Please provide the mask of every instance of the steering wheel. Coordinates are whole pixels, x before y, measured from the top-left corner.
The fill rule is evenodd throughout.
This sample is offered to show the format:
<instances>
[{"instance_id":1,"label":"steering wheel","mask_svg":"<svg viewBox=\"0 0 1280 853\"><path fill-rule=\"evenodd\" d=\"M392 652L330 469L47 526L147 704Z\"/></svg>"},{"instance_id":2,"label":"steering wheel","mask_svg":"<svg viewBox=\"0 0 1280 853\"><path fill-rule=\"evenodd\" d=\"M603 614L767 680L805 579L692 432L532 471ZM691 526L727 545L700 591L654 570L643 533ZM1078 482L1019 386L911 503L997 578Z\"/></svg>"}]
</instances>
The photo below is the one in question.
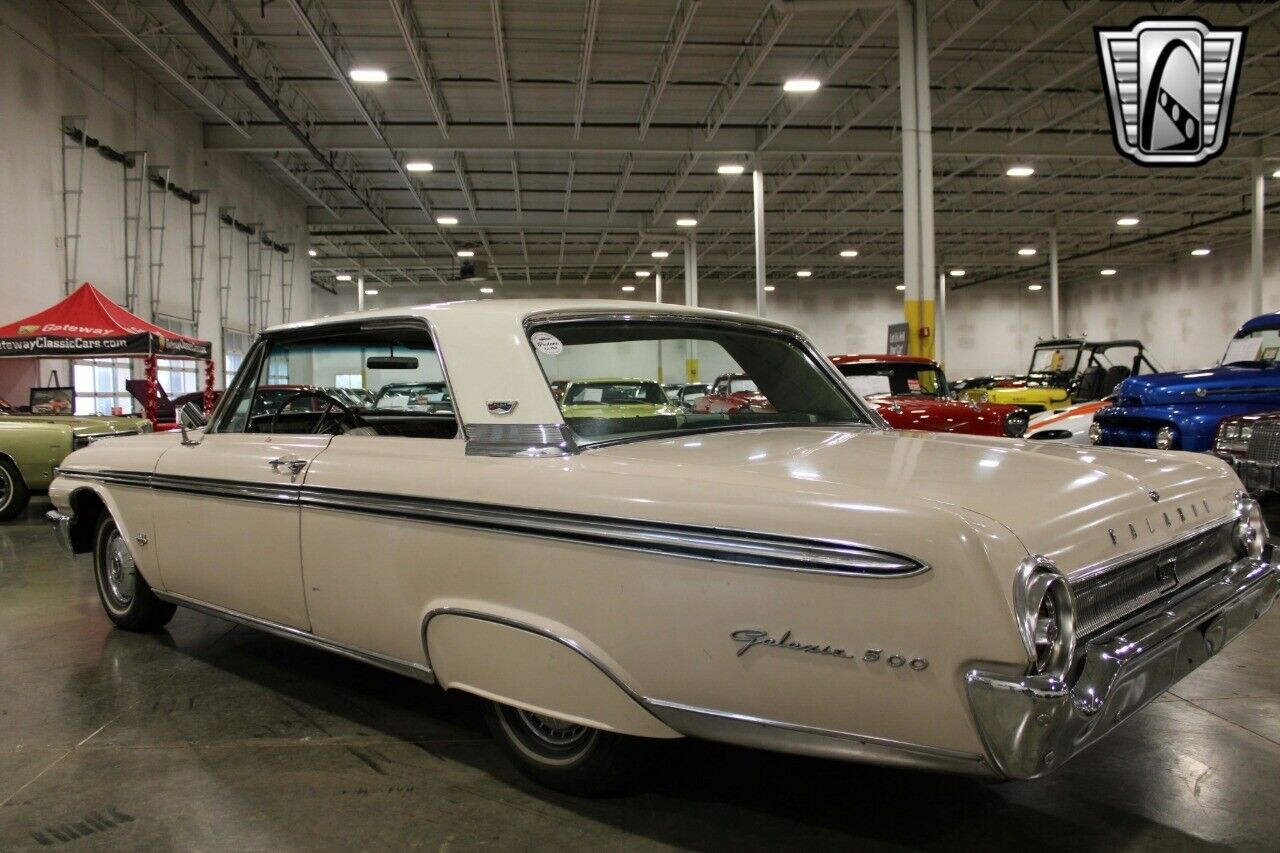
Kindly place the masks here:
<instances>
[{"instance_id":1,"label":"steering wheel","mask_svg":"<svg viewBox=\"0 0 1280 853\"><path fill-rule=\"evenodd\" d=\"M341 412L340 416L332 418L334 426L341 426L344 420L350 424L352 429L360 428L365 425L362 419L351 409L335 398L321 391L308 389L300 391L284 399L273 414L270 424L270 432L275 433L278 418L289 405L301 399L317 399L325 403L325 407L311 430L311 434L319 434L328 430L321 429L331 417L335 409Z\"/></svg>"}]
</instances>

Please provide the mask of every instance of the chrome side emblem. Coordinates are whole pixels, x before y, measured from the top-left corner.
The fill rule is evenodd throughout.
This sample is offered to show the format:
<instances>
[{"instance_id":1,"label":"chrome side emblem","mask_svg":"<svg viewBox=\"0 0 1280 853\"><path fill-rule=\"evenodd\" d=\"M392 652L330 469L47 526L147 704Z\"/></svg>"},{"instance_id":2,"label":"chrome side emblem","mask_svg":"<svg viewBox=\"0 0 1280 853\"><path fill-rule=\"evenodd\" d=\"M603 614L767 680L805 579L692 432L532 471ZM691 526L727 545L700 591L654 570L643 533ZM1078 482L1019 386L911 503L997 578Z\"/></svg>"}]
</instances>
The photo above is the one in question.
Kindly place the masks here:
<instances>
[{"instance_id":1,"label":"chrome side emblem","mask_svg":"<svg viewBox=\"0 0 1280 853\"><path fill-rule=\"evenodd\" d=\"M1113 545L1118 545L1118 539L1116 533L1114 529L1109 529L1108 533Z\"/></svg>"},{"instance_id":2,"label":"chrome side emblem","mask_svg":"<svg viewBox=\"0 0 1280 853\"><path fill-rule=\"evenodd\" d=\"M773 637L766 631L758 629L738 629L730 633L730 640L743 645L736 653L736 657L742 657L755 646L770 647L792 651L851 660L857 660L859 656L844 649L825 644L803 643L793 640L791 630L786 631L779 637ZM921 657L909 658L903 654L895 653L885 657L882 649L868 647L861 656L861 661L868 663L877 663L883 660L890 668L898 669L906 666L917 673L929 668L929 661Z\"/></svg>"},{"instance_id":3,"label":"chrome side emblem","mask_svg":"<svg viewBox=\"0 0 1280 853\"><path fill-rule=\"evenodd\" d=\"M1202 398L1206 397L1208 392L1206 388L1202 387L1198 387L1194 391L1195 396Z\"/></svg>"},{"instance_id":4,"label":"chrome side emblem","mask_svg":"<svg viewBox=\"0 0 1280 853\"><path fill-rule=\"evenodd\" d=\"M1131 522L1128 527L1131 538L1135 540L1138 539L1138 532L1135 526Z\"/></svg>"},{"instance_id":5,"label":"chrome side emblem","mask_svg":"<svg viewBox=\"0 0 1280 853\"><path fill-rule=\"evenodd\" d=\"M1148 489L1147 493L1150 499L1154 502L1159 502L1160 498L1159 494L1156 490L1152 489Z\"/></svg>"},{"instance_id":6,"label":"chrome side emblem","mask_svg":"<svg viewBox=\"0 0 1280 853\"><path fill-rule=\"evenodd\" d=\"M1129 28L1095 28L1095 36L1111 120L1114 144L1121 155L1146 166L1195 166L1220 155L1227 141L1235 92L1239 78L1246 30L1242 28L1213 28L1198 18L1148 18L1137 21Z\"/></svg>"},{"instance_id":7,"label":"chrome side emblem","mask_svg":"<svg viewBox=\"0 0 1280 853\"><path fill-rule=\"evenodd\" d=\"M488 410L491 414L502 416L509 415L515 411L518 405L518 401L488 401L486 405Z\"/></svg>"},{"instance_id":8,"label":"chrome side emblem","mask_svg":"<svg viewBox=\"0 0 1280 853\"><path fill-rule=\"evenodd\" d=\"M140 546L144 546L148 544L149 540L148 536L144 533L139 533L134 536L135 543L136 541Z\"/></svg>"}]
</instances>

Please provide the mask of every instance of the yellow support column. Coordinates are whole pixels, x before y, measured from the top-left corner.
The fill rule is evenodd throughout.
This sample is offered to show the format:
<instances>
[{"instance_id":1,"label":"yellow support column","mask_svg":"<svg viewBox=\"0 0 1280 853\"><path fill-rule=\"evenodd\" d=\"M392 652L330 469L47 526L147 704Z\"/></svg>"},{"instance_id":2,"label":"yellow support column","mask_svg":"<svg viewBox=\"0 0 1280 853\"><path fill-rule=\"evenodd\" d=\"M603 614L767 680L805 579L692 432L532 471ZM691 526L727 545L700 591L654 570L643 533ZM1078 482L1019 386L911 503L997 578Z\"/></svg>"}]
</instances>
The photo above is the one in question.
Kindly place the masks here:
<instances>
[{"instance_id":1,"label":"yellow support column","mask_svg":"<svg viewBox=\"0 0 1280 853\"><path fill-rule=\"evenodd\" d=\"M936 333L935 318L935 303L933 299L909 300L904 302L904 317L910 328L908 339L908 352L912 355L934 359L934 337ZM927 335L921 335L921 329L928 329Z\"/></svg>"}]
</instances>

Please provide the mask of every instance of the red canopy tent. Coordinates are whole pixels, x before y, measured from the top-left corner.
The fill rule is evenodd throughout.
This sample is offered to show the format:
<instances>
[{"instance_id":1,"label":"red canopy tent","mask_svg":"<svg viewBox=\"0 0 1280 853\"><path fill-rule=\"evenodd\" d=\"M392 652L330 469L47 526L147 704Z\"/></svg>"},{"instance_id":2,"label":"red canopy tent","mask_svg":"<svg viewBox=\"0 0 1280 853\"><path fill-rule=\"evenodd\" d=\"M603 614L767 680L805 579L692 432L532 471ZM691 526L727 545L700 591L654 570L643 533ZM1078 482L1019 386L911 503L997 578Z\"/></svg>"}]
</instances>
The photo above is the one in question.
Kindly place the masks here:
<instances>
[{"instance_id":1,"label":"red canopy tent","mask_svg":"<svg viewBox=\"0 0 1280 853\"><path fill-rule=\"evenodd\" d=\"M144 408L146 416L154 422L158 397L156 371L156 357L198 359L205 361L205 412L212 410L214 374L210 342L182 335L160 328L125 310L86 282L68 297L43 311L11 324L0 326L0 358L108 358L142 356L146 366L147 392Z\"/></svg>"}]
</instances>

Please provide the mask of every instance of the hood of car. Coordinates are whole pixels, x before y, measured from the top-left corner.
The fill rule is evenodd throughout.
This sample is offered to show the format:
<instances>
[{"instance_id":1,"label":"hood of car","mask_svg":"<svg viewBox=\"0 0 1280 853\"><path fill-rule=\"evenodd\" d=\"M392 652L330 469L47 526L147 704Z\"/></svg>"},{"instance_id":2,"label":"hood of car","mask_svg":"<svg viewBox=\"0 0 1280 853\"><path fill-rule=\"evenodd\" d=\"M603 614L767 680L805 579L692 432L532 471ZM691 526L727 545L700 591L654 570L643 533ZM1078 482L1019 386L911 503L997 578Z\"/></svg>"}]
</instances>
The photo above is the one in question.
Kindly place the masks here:
<instances>
[{"instance_id":1,"label":"hood of car","mask_svg":"<svg viewBox=\"0 0 1280 853\"><path fill-rule=\"evenodd\" d=\"M849 527L875 530L877 514L914 512L925 506L963 510L983 516L1010 531L1029 553L1046 555L1069 573L1161 545L1197 527L1232 515L1238 482L1226 463L1206 455L1123 450L933 433L854 428L782 427L703 433L680 438L628 443L592 450L590 456L716 485L725 494L769 494L778 518L799 504L821 513L840 506L863 515Z\"/></svg>"},{"instance_id":2,"label":"hood of car","mask_svg":"<svg viewBox=\"0 0 1280 853\"><path fill-rule=\"evenodd\" d=\"M60 427L68 429L77 436L124 434L134 434L151 427L145 418L94 416L79 417L69 416L44 416L20 414L4 417L0 422L5 424L10 428L21 428L25 425L38 425L42 427Z\"/></svg>"},{"instance_id":3,"label":"hood of car","mask_svg":"<svg viewBox=\"0 0 1280 853\"><path fill-rule=\"evenodd\" d=\"M1208 403L1257 403L1274 402L1280 394L1280 367L1250 364L1234 364L1202 370L1162 373L1131 377L1120 384L1114 393L1120 405L1162 405Z\"/></svg>"}]
</instances>

